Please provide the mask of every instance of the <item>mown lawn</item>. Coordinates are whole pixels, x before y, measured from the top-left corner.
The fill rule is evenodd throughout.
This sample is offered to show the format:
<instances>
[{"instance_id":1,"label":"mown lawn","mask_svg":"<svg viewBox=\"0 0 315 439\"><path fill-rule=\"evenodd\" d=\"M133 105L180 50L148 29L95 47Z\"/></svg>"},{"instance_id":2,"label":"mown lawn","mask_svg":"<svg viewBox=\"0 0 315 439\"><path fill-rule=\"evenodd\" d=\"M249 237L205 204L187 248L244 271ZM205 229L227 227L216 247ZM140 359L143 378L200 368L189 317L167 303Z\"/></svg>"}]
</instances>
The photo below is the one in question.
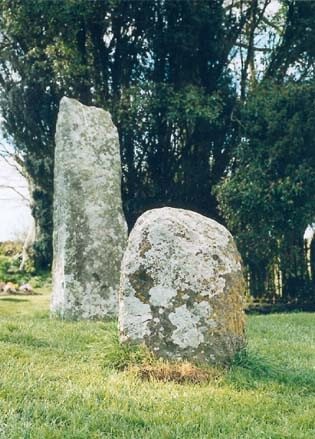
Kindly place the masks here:
<instances>
[{"instance_id":1,"label":"mown lawn","mask_svg":"<svg viewBox=\"0 0 315 439\"><path fill-rule=\"evenodd\" d=\"M135 439L216 438L243 439L264 438L315 439L315 315L307 313L282 314L263 316L252 316L248 318L248 354L240 356L229 370L218 370L211 381L195 384L141 380L134 369L122 370L114 368L131 355L119 349L116 337L116 324L100 322L67 322L50 319L48 311L48 292L42 295L19 298L0 297L0 438L10 439L15 438L70 438L77 439L104 438Z\"/></svg>"}]
</instances>

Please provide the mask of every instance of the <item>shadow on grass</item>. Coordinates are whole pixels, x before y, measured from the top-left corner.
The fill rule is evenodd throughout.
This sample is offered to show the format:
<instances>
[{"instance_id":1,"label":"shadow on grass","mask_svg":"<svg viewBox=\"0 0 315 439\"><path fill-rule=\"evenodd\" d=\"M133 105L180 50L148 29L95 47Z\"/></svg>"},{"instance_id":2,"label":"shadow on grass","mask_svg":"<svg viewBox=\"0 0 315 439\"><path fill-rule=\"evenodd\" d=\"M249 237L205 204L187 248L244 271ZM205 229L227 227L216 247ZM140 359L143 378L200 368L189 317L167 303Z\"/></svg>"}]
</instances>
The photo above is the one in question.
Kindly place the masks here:
<instances>
[{"instance_id":1,"label":"shadow on grass","mask_svg":"<svg viewBox=\"0 0 315 439\"><path fill-rule=\"evenodd\" d=\"M6 302L13 302L17 303L24 302L29 302L30 300L22 298L4 297L6 298L0 298L0 303L1 301Z\"/></svg>"},{"instance_id":2,"label":"shadow on grass","mask_svg":"<svg viewBox=\"0 0 315 439\"><path fill-rule=\"evenodd\" d=\"M21 334L19 331L17 334L13 333L1 334L0 337L0 342L8 343L17 345L26 346L32 348L49 348L56 347L51 343L41 339L36 338L31 335L27 334Z\"/></svg>"},{"instance_id":3,"label":"shadow on grass","mask_svg":"<svg viewBox=\"0 0 315 439\"><path fill-rule=\"evenodd\" d=\"M218 380L222 383L227 383L238 389L254 389L268 383L273 383L285 386L294 391L303 392L315 392L315 374L309 369L303 367L295 369L281 365L272 358L265 357L251 350L243 350L237 354L232 364L227 368L211 366L197 366L183 362L172 363L165 360L158 360L143 346L120 344L115 328L108 328L104 351L104 360L103 367L118 371L130 370L135 372L138 377L147 380L148 376L162 381L189 382L212 382ZM202 379L198 378L199 374Z\"/></svg>"},{"instance_id":4,"label":"shadow on grass","mask_svg":"<svg viewBox=\"0 0 315 439\"><path fill-rule=\"evenodd\" d=\"M286 385L297 390L311 392L315 392L315 374L305 368L297 369L291 369L288 367L278 364L270 359L251 351L243 350L235 357L229 371L228 382L234 385L238 388L254 388L261 384L268 382L272 382L283 385Z\"/></svg>"}]
</instances>

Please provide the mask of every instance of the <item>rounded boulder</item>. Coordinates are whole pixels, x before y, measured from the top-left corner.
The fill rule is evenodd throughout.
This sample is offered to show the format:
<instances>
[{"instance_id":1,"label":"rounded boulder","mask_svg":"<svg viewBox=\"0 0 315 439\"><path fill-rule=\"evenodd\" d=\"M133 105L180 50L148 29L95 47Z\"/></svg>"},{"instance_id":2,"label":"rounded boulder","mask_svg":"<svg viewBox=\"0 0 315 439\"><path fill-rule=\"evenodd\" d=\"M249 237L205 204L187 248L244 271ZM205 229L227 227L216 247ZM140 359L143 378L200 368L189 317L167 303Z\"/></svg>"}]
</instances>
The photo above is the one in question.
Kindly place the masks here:
<instances>
[{"instance_id":1,"label":"rounded boulder","mask_svg":"<svg viewBox=\"0 0 315 439\"><path fill-rule=\"evenodd\" d=\"M144 344L158 357L174 360L186 360L216 364L227 364L244 345L244 295L245 285L241 258L231 234L227 229L215 221L191 211L166 207L147 211L137 221L130 235L122 263L119 302L119 325L121 342Z\"/></svg>"}]
</instances>

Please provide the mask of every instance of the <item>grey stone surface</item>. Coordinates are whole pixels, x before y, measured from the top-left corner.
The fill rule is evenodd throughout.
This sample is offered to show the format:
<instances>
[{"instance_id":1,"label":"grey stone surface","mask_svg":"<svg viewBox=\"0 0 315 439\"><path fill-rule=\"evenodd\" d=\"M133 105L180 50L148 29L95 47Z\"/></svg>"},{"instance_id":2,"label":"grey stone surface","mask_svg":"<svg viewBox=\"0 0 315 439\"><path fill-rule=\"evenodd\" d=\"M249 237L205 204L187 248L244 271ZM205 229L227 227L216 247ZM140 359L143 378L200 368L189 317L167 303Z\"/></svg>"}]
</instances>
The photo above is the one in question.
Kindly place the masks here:
<instances>
[{"instance_id":1,"label":"grey stone surface","mask_svg":"<svg viewBox=\"0 0 315 439\"><path fill-rule=\"evenodd\" d=\"M171 359L184 359L219 364L227 363L244 344L244 302L243 295L245 288L241 259L232 236L223 226L212 220L191 211L171 208L149 210L140 217L130 235L126 251L123 259L119 298L119 316L120 338L123 343L144 343L156 356Z\"/></svg>"},{"instance_id":2,"label":"grey stone surface","mask_svg":"<svg viewBox=\"0 0 315 439\"><path fill-rule=\"evenodd\" d=\"M121 261L127 240L127 228L122 208L121 191L121 167L119 143L117 129L113 124L109 113L97 108L84 106L75 100L64 97L61 101L58 117L56 135L54 189L53 290L51 308L52 312L66 318L101 318L117 314L119 278Z\"/></svg>"}]
</instances>

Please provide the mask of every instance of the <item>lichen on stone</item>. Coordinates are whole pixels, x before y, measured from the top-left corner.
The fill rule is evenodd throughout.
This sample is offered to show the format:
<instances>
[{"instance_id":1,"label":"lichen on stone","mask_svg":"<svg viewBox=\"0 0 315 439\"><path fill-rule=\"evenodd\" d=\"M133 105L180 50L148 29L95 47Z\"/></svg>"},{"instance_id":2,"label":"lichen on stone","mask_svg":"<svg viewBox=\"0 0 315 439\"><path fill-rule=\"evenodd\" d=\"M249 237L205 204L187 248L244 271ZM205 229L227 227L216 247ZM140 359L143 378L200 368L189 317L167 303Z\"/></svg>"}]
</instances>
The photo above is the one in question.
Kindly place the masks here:
<instances>
[{"instance_id":1,"label":"lichen on stone","mask_svg":"<svg viewBox=\"0 0 315 439\"><path fill-rule=\"evenodd\" d=\"M122 342L132 341L146 344L157 356L172 359L185 359L215 363L225 363L231 360L237 350L244 346L244 319L243 304L244 282L241 259L231 235L225 228L216 222L193 212L181 209L163 208L149 211L140 217L130 235L123 261L120 288L120 308L119 323ZM141 306L145 306L145 320L139 319ZM130 307L131 298L137 299Z\"/></svg>"},{"instance_id":2,"label":"lichen on stone","mask_svg":"<svg viewBox=\"0 0 315 439\"><path fill-rule=\"evenodd\" d=\"M120 266L127 239L127 228L123 213L121 195L121 170L120 153L117 129L113 124L109 113L97 108L84 106L74 99L63 98L60 103L56 132L54 184L54 228L53 247L54 251L53 264L53 291L51 309L53 313L65 318L102 318L117 315Z\"/></svg>"}]
</instances>

